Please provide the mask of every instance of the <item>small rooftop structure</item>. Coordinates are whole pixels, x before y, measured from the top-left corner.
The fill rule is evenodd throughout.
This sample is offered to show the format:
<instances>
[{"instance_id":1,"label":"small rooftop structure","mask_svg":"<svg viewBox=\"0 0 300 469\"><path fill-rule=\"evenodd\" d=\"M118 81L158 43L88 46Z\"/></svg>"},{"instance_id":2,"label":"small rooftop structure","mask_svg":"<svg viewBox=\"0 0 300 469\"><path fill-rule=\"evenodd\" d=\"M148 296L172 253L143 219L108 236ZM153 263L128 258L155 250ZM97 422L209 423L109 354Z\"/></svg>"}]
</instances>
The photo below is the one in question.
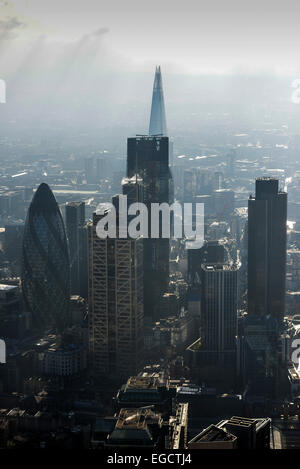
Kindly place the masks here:
<instances>
[{"instance_id":1,"label":"small rooftop structure","mask_svg":"<svg viewBox=\"0 0 300 469\"><path fill-rule=\"evenodd\" d=\"M125 391L133 389L136 391L139 389L155 390L157 388L158 382L158 378L153 376L133 376L128 379L128 380L125 386Z\"/></svg>"},{"instance_id":2,"label":"small rooftop structure","mask_svg":"<svg viewBox=\"0 0 300 469\"><path fill-rule=\"evenodd\" d=\"M231 434L215 425L211 425L199 434L192 439L188 444L188 449L235 449L237 446L237 437Z\"/></svg>"}]
</instances>

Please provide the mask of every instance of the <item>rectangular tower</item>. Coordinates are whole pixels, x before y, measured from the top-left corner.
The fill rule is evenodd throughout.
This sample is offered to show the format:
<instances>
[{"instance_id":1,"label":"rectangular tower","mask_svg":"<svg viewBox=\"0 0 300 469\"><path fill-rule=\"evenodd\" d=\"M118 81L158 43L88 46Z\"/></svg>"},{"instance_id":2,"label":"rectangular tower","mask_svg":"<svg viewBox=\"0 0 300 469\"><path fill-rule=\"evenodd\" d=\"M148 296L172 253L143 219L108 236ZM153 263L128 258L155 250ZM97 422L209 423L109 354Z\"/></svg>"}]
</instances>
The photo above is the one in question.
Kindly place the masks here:
<instances>
[{"instance_id":1,"label":"rectangular tower","mask_svg":"<svg viewBox=\"0 0 300 469\"><path fill-rule=\"evenodd\" d=\"M70 202L65 205L66 225L67 236L69 245L70 261L71 287L71 294L86 296L86 278L87 274L86 243L86 236L84 227L85 225L85 202Z\"/></svg>"},{"instance_id":2,"label":"rectangular tower","mask_svg":"<svg viewBox=\"0 0 300 469\"><path fill-rule=\"evenodd\" d=\"M270 314L278 319L282 318L285 311L285 288L286 266L286 234L287 212L287 193L279 191L278 186L278 180L271 178L260 178L256 180L256 193L255 198L250 196L248 203L248 313L253 314L266 315Z\"/></svg>"},{"instance_id":3,"label":"rectangular tower","mask_svg":"<svg viewBox=\"0 0 300 469\"><path fill-rule=\"evenodd\" d=\"M227 366L234 363L236 346L237 324L237 281L238 267L234 264L219 263L217 264L202 264L201 268L202 272L201 303L201 344L203 351L207 351L207 365Z\"/></svg>"},{"instance_id":4,"label":"rectangular tower","mask_svg":"<svg viewBox=\"0 0 300 469\"><path fill-rule=\"evenodd\" d=\"M94 213L93 220L88 226L89 294L89 333L91 362L95 377L100 378L109 375L113 377L127 378L137 373L142 365L143 361L143 277L142 262L143 256L142 239L119 239L110 238L102 239L97 236L96 227L102 216Z\"/></svg>"},{"instance_id":5,"label":"rectangular tower","mask_svg":"<svg viewBox=\"0 0 300 469\"><path fill-rule=\"evenodd\" d=\"M135 174L142 178L143 189L142 193L143 197L139 201L144 203L148 209L149 217L148 226L150 231L151 224L150 214L151 212L151 203L170 203L170 190L171 178L169 168L169 141L168 137L156 137L142 136L134 138L128 138L127 151L127 177L132 178ZM144 287L145 317L150 322L154 319L156 304L162 294L168 290L169 278L169 239L163 238L151 239L151 232L148 239L144 239Z\"/></svg>"}]
</instances>

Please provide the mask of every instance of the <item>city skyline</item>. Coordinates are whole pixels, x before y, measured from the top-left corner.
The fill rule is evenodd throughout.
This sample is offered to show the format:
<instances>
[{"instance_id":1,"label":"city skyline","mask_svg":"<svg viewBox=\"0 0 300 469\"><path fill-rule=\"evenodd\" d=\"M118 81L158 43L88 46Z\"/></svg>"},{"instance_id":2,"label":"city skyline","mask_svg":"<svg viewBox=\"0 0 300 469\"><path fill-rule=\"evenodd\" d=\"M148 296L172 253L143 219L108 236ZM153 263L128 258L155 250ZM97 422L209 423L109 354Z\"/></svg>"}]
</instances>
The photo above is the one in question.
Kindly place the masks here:
<instances>
[{"instance_id":1,"label":"city skyline","mask_svg":"<svg viewBox=\"0 0 300 469\"><path fill-rule=\"evenodd\" d=\"M300 118L299 113L300 67L295 59L299 40L298 7L295 1L241 3L236 0L204 2L113 0L109 3L94 0L72 1L0 0L0 161L0 449L95 449L98 462L128 464L189 464L201 461L201 449L300 449Z\"/></svg>"}]
</instances>

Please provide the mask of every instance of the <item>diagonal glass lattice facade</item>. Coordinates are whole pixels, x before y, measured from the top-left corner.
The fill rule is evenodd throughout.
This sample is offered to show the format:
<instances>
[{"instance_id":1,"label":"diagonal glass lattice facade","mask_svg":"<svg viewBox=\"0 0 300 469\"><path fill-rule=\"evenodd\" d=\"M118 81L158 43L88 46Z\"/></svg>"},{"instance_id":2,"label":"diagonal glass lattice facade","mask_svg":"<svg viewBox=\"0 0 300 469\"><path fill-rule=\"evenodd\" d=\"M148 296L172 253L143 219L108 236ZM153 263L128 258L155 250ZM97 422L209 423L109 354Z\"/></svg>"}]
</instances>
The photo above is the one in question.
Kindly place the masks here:
<instances>
[{"instance_id":1,"label":"diagonal glass lattice facade","mask_svg":"<svg viewBox=\"0 0 300 469\"><path fill-rule=\"evenodd\" d=\"M63 220L58 206L54 196L48 185L44 183L39 186L34 196L28 211L24 232L22 266L22 288L25 305L28 310L32 312L35 325L40 328L50 325L55 327L58 332L62 332L68 319L70 292L70 267L67 240Z\"/></svg>"}]
</instances>

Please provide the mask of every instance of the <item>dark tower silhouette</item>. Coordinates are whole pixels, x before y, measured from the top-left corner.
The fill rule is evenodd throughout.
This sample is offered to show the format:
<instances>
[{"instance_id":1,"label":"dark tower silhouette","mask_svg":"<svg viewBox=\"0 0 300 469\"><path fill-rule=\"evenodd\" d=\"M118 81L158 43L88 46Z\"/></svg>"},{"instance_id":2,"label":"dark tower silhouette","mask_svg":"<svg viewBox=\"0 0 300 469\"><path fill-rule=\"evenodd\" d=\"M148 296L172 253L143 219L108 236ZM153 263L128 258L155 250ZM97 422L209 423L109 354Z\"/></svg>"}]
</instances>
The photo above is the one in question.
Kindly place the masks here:
<instances>
[{"instance_id":1,"label":"dark tower silhouette","mask_svg":"<svg viewBox=\"0 0 300 469\"><path fill-rule=\"evenodd\" d=\"M250 196L248 203L248 310L250 314L266 315L270 314L278 319L282 319L285 309L285 287L286 265L286 233L287 211L287 193L278 190L278 180L271 178L260 178L256 180L256 194L255 198Z\"/></svg>"},{"instance_id":2,"label":"dark tower silhouette","mask_svg":"<svg viewBox=\"0 0 300 469\"><path fill-rule=\"evenodd\" d=\"M85 225L85 202L67 202L65 208L65 213L66 229L69 246L71 285L71 295L80 295L84 297L87 295L87 243Z\"/></svg>"},{"instance_id":3,"label":"dark tower silhouette","mask_svg":"<svg viewBox=\"0 0 300 469\"><path fill-rule=\"evenodd\" d=\"M151 220L150 216L152 203L171 203L173 198L173 185L172 176L169 167L169 139L166 135L167 131L161 72L160 67L156 67L153 91L151 113L149 129L149 136L138 136L134 138L128 138L127 145L127 178L132 178L137 174L142 180L142 198L138 201L144 203L148 208L149 218L147 223L150 232ZM156 303L162 294L169 290L169 239L160 237L152 240L149 233L149 238L143 240L144 246L143 256L144 282L144 306L145 322L149 324L154 317Z\"/></svg>"},{"instance_id":4,"label":"dark tower silhouette","mask_svg":"<svg viewBox=\"0 0 300 469\"><path fill-rule=\"evenodd\" d=\"M149 217L148 222L149 238L144 240L144 303L145 319L153 319L155 304L162 294L168 290L169 280L169 239L160 237L155 239L150 237L151 217L151 203L170 203L170 175L168 163L169 150L168 147L168 137L146 137L129 138L127 148L127 176L131 178L138 173L142 178L142 183L143 187L142 194L142 201L147 206Z\"/></svg>"},{"instance_id":5,"label":"dark tower silhouette","mask_svg":"<svg viewBox=\"0 0 300 469\"><path fill-rule=\"evenodd\" d=\"M58 205L52 192L47 184L42 183L36 191L28 211L24 231L22 261L22 288L25 305L28 311L32 312L36 327L41 329L50 325L56 327L58 333L62 333L68 318L70 291L70 267L67 240L63 220Z\"/></svg>"}]
</instances>

